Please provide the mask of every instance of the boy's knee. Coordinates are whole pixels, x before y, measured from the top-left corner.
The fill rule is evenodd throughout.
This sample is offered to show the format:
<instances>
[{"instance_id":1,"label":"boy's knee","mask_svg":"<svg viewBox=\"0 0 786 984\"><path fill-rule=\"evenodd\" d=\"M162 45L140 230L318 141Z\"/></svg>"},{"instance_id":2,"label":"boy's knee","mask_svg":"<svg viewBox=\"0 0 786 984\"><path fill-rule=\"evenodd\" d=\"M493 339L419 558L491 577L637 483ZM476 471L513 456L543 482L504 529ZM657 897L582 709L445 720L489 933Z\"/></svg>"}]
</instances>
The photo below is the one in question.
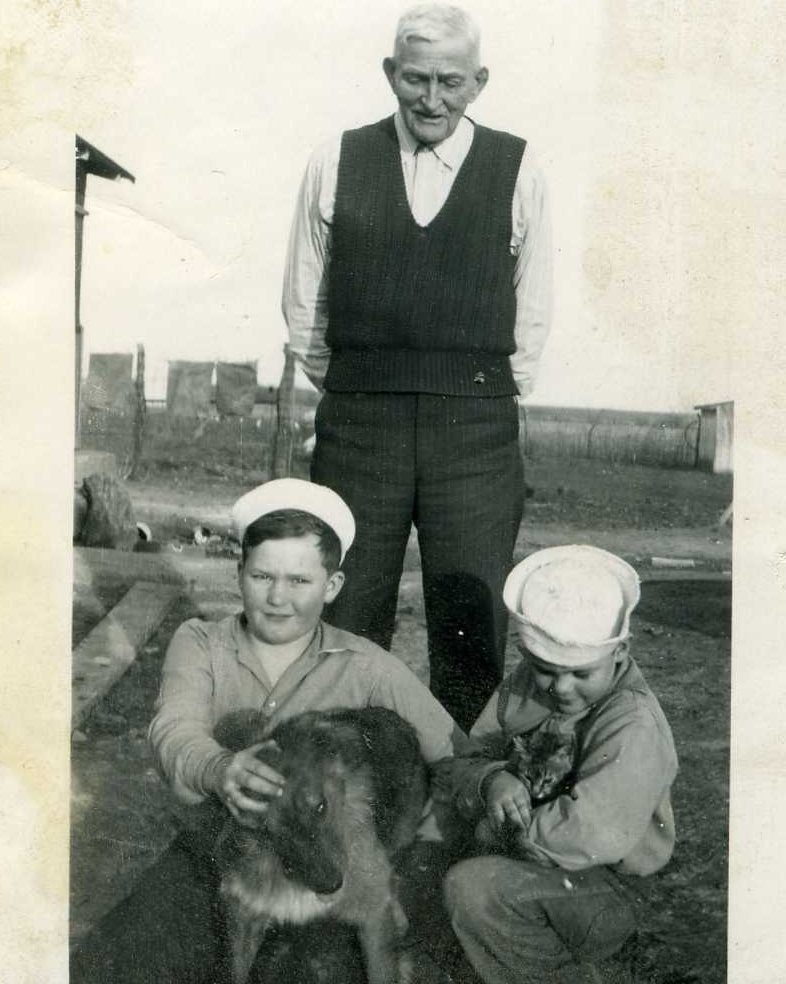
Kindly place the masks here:
<instances>
[{"instance_id":1,"label":"boy's knee","mask_svg":"<svg viewBox=\"0 0 786 984\"><path fill-rule=\"evenodd\" d=\"M490 859L478 858L461 861L448 870L443 883L443 892L446 909L452 921L468 917L474 921L489 908L494 892L494 879L490 877L489 866Z\"/></svg>"},{"instance_id":2,"label":"boy's knee","mask_svg":"<svg viewBox=\"0 0 786 984\"><path fill-rule=\"evenodd\" d=\"M443 882L443 896L448 913L452 916L457 909L463 908L471 886L471 876L466 871L474 866L472 861L462 861L451 867L448 871Z\"/></svg>"}]
</instances>

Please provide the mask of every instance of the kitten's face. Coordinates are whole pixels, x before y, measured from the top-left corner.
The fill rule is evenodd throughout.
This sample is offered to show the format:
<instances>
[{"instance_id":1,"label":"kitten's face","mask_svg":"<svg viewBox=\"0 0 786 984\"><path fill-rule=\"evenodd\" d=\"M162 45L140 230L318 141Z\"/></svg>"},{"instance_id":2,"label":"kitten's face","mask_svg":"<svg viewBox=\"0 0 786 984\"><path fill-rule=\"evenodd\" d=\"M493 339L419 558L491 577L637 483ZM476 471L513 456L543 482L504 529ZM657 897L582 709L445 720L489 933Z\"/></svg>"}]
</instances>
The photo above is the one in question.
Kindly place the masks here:
<instances>
[{"instance_id":1,"label":"kitten's face","mask_svg":"<svg viewBox=\"0 0 786 984\"><path fill-rule=\"evenodd\" d=\"M514 736L513 741L516 774L528 785L533 804L537 800L545 800L560 792L573 768L575 749L575 738L573 734L563 735L537 731L525 736Z\"/></svg>"}]
</instances>

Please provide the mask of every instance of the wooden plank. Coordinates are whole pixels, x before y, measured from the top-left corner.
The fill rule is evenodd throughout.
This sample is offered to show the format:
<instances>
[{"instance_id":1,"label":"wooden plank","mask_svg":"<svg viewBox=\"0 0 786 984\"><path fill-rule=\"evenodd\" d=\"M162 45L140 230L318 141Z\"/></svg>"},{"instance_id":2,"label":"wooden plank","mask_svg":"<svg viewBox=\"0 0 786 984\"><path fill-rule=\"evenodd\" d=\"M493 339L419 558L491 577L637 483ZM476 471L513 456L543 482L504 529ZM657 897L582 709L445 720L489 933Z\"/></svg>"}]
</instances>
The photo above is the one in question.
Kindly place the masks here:
<instances>
[{"instance_id":1,"label":"wooden plank","mask_svg":"<svg viewBox=\"0 0 786 984\"><path fill-rule=\"evenodd\" d=\"M167 545L158 553L131 552L98 548L75 547L73 551L74 565L74 578L76 582L90 583L103 575L122 576L130 581L138 580L181 585L185 590L192 582L214 584L218 589L230 584L237 587L237 559L207 556L204 547L186 546L176 552Z\"/></svg>"},{"instance_id":2,"label":"wooden plank","mask_svg":"<svg viewBox=\"0 0 786 984\"><path fill-rule=\"evenodd\" d=\"M638 567L640 582L679 581L686 582L690 581L699 582L732 582L732 570L701 570L697 569L689 570L675 569L671 570L665 569L649 569Z\"/></svg>"},{"instance_id":3,"label":"wooden plank","mask_svg":"<svg viewBox=\"0 0 786 984\"><path fill-rule=\"evenodd\" d=\"M90 709L123 674L135 659L138 651L156 630L180 593L176 586L150 582L138 581L77 647L72 654L72 728L78 727Z\"/></svg>"}]
</instances>

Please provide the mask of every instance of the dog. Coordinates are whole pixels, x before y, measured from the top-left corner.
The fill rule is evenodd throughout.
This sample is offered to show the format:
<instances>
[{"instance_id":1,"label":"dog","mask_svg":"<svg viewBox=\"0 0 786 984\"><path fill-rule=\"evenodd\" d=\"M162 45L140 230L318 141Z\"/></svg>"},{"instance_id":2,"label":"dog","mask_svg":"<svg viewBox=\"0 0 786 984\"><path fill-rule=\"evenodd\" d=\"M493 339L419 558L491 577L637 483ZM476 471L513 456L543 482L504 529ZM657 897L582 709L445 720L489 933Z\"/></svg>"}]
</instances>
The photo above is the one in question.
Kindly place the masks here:
<instances>
[{"instance_id":1,"label":"dog","mask_svg":"<svg viewBox=\"0 0 786 984\"><path fill-rule=\"evenodd\" d=\"M245 984L267 931L278 925L304 925L328 918L355 927L369 984L406 984L411 969L399 946L409 926L397 896L394 868L395 858L413 842L428 795L427 773L414 729L393 712L379 707L306 712L278 725L268 734L259 723L233 727L235 734L218 738L233 751L270 739L256 754L285 777L282 796L271 800L260 826L251 829L229 818L220 836L216 850L228 939L233 984Z\"/></svg>"}]
</instances>

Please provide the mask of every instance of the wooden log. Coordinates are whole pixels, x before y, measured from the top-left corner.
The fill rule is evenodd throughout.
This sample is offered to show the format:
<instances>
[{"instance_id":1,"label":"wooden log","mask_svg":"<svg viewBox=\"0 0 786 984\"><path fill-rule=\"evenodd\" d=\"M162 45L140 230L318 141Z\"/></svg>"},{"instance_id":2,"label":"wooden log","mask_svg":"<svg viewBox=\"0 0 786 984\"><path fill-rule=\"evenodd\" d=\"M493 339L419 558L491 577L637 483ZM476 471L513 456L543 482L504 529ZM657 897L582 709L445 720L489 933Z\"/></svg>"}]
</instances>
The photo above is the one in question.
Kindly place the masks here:
<instances>
[{"instance_id":1,"label":"wooden log","mask_svg":"<svg viewBox=\"0 0 786 984\"><path fill-rule=\"evenodd\" d=\"M72 655L72 728L78 727L93 706L125 672L135 659L138 651L157 629L180 593L177 587L150 582L138 581L76 648Z\"/></svg>"},{"instance_id":2,"label":"wooden log","mask_svg":"<svg viewBox=\"0 0 786 984\"><path fill-rule=\"evenodd\" d=\"M131 550L138 538L131 500L123 484L113 476L103 473L98 473L85 478L81 486L81 490L87 501L87 509L79 531L78 542L84 546L114 548Z\"/></svg>"}]
</instances>

